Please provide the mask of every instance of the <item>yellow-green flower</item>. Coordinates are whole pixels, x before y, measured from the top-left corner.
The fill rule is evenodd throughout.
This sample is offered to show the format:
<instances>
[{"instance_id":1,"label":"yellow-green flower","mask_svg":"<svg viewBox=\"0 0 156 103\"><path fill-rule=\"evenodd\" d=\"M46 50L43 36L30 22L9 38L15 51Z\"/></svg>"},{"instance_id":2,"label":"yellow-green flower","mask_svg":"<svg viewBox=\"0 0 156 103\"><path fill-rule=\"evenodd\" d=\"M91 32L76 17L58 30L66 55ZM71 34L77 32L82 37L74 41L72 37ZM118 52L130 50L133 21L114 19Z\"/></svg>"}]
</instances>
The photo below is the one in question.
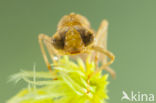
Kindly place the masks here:
<instances>
[{"instance_id":1,"label":"yellow-green flower","mask_svg":"<svg viewBox=\"0 0 156 103\"><path fill-rule=\"evenodd\" d=\"M89 57L85 63L80 59L79 59L75 62L70 60L68 57L69 56L65 56L60 59L56 63L52 64L53 68L53 72L57 75L53 75L49 72L35 72L23 71L19 73L12 76L12 80L18 81L21 79L25 80L28 84L28 88L25 88L19 92L16 96L12 97L8 102L9 103L105 103L105 100L108 99L107 92L106 88L108 83L107 80L108 75L103 75L101 72L94 74L94 72L96 68L95 63L90 61Z\"/></svg>"}]
</instances>

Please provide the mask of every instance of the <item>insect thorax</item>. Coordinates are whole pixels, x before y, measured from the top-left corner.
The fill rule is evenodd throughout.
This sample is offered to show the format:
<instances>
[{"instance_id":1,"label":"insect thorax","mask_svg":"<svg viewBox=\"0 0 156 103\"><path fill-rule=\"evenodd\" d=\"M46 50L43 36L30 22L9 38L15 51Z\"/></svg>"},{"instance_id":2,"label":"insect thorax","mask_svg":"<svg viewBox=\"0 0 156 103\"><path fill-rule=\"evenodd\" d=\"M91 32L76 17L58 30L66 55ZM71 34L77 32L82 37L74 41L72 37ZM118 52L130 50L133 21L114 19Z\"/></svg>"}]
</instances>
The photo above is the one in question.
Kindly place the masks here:
<instances>
[{"instance_id":1,"label":"insect thorax","mask_svg":"<svg viewBox=\"0 0 156 103\"><path fill-rule=\"evenodd\" d=\"M58 30L63 26L77 25L84 25L86 27L90 28L90 24L88 20L86 20L88 19L83 16L78 14L72 13L68 14L70 15L66 15L62 17L58 24Z\"/></svg>"}]
</instances>

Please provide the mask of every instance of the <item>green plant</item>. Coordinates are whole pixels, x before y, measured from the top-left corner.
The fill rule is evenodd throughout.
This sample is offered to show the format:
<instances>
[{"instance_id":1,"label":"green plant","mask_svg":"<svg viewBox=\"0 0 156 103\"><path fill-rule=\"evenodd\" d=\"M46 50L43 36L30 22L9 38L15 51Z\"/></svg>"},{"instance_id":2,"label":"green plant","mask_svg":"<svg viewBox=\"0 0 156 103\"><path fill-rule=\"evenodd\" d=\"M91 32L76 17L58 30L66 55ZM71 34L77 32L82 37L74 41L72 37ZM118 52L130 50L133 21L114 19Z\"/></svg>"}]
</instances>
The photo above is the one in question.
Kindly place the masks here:
<instances>
[{"instance_id":1,"label":"green plant","mask_svg":"<svg viewBox=\"0 0 156 103\"><path fill-rule=\"evenodd\" d=\"M101 71L95 74L90 77L91 74L95 71L96 67L94 62L90 61L90 60L89 56L85 63L79 58L76 62L70 60L68 56L64 56L60 59L59 59L57 63L52 64L53 68L53 74L50 73L52 72L36 72L34 68L34 71L23 71L12 76L11 79L17 82L20 80L24 80L28 83L28 87L23 89L8 101L8 103L105 103L105 100L108 99L107 93L107 89L106 88L108 83L107 79L108 75L107 74L103 75Z\"/></svg>"}]
</instances>

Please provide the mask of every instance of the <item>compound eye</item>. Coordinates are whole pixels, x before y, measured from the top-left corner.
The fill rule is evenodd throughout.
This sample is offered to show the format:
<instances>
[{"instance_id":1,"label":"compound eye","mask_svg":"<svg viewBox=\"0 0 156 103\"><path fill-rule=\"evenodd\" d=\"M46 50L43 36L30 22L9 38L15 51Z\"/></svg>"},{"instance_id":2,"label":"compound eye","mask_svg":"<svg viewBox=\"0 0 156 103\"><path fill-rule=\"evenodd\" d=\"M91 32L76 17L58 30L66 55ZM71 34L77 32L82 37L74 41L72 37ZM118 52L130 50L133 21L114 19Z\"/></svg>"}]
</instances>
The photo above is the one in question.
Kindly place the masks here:
<instances>
[{"instance_id":1,"label":"compound eye","mask_svg":"<svg viewBox=\"0 0 156 103\"><path fill-rule=\"evenodd\" d=\"M52 46L53 44L54 48L59 49L64 49L64 45L65 39L64 37L58 38L59 37L56 37L52 38Z\"/></svg>"},{"instance_id":2,"label":"compound eye","mask_svg":"<svg viewBox=\"0 0 156 103\"><path fill-rule=\"evenodd\" d=\"M86 46L87 46L92 43L94 38L93 39L93 34L92 34L88 32L88 33L85 34L87 35L81 35L82 38L85 45Z\"/></svg>"},{"instance_id":3,"label":"compound eye","mask_svg":"<svg viewBox=\"0 0 156 103\"><path fill-rule=\"evenodd\" d=\"M87 46L93 42L94 38L93 33L90 32L84 29L80 29L78 30L80 34L84 44L86 45L84 46Z\"/></svg>"}]
</instances>

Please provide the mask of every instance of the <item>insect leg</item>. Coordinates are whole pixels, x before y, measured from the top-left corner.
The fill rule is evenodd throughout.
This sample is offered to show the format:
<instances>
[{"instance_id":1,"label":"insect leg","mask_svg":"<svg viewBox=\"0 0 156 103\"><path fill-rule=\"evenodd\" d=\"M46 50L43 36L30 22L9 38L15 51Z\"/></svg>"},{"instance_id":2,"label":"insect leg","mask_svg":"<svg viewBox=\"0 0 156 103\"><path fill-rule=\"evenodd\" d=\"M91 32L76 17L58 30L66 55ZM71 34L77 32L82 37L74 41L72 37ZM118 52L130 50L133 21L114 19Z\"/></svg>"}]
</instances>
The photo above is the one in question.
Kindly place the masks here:
<instances>
[{"instance_id":1,"label":"insect leg","mask_svg":"<svg viewBox=\"0 0 156 103\"><path fill-rule=\"evenodd\" d=\"M45 41L50 41L50 37L44 34L40 34L38 37L39 42L42 54L45 62L47 66L49 71L52 72L51 64L49 62L45 51L43 43L47 46L45 47L49 47L45 44L46 43L42 41L44 40ZM50 52L49 49L50 48L47 48L49 52ZM51 59L53 56L54 55L51 55Z\"/></svg>"},{"instance_id":2,"label":"insect leg","mask_svg":"<svg viewBox=\"0 0 156 103\"><path fill-rule=\"evenodd\" d=\"M60 57L59 54L58 56L56 51L51 44L51 43L52 42L48 41L45 40L44 42L46 46L50 56L53 63L56 63L58 58ZM55 55L56 55L56 56L55 57Z\"/></svg>"},{"instance_id":3,"label":"insect leg","mask_svg":"<svg viewBox=\"0 0 156 103\"><path fill-rule=\"evenodd\" d=\"M95 45L97 45L101 47L106 51L107 51L107 37L108 25L108 21L107 20L103 20L98 30L96 36L95 34L95 38L96 42L95 40ZM96 51L94 54L97 58L99 63L100 61L102 64L103 65L107 64L107 56L100 53L96 53ZM115 76L115 72L109 67L108 66L104 68L102 68L108 71L109 73L110 71L110 74L114 77Z\"/></svg>"},{"instance_id":4,"label":"insect leg","mask_svg":"<svg viewBox=\"0 0 156 103\"><path fill-rule=\"evenodd\" d=\"M108 63L102 62L102 66L97 70L95 71L97 72L102 70L103 69L104 69L109 72L112 76L113 77L115 77L115 73L111 68L107 67L114 62L115 58L115 57L111 52L104 49L98 46L92 46L92 49L101 53L109 57L110 59L110 61L106 62Z\"/></svg>"}]
</instances>

